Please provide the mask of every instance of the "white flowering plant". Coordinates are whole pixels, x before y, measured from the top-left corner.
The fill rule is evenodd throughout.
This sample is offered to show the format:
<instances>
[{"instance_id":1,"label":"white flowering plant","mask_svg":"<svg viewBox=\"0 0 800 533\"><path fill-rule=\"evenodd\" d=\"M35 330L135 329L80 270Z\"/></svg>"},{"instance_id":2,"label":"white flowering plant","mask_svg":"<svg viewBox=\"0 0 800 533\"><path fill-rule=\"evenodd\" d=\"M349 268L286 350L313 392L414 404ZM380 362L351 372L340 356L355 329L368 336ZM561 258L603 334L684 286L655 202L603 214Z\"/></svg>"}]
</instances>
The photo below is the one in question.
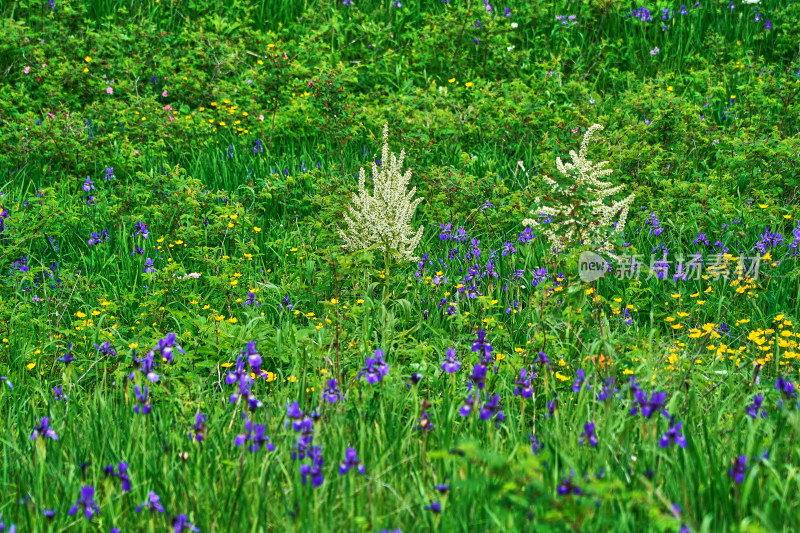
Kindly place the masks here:
<instances>
[{"instance_id":1,"label":"white flowering plant","mask_svg":"<svg viewBox=\"0 0 800 533\"><path fill-rule=\"evenodd\" d=\"M337 229L344 242L343 248L353 251L380 249L384 254L387 269L394 258L400 261L412 261L417 259L413 254L423 234L423 225L415 231L410 222L419 203L423 201L422 197L413 199L417 187L406 190L411 178L411 170L401 171L406 153L402 150L399 157L389 151L388 138L388 123L383 128L383 142L380 163L372 163L373 193L366 190L366 175L364 167L360 168L358 192L354 194L344 217L346 228Z\"/></svg>"},{"instance_id":2,"label":"white flowering plant","mask_svg":"<svg viewBox=\"0 0 800 533\"><path fill-rule=\"evenodd\" d=\"M536 217L523 220L523 225L541 230L555 250L559 251L571 244L589 247L613 255L614 241L623 232L630 207L635 197L633 193L623 198L621 194L625 186L601 179L613 173L612 169L605 168L607 161L595 163L588 159L588 146L595 133L604 128L596 123L586 131L578 153L573 150L569 152L572 162L565 163L557 156L556 163L561 178L557 180L546 176L541 177L549 189L545 202L535 198L536 206L529 212Z\"/></svg>"}]
</instances>

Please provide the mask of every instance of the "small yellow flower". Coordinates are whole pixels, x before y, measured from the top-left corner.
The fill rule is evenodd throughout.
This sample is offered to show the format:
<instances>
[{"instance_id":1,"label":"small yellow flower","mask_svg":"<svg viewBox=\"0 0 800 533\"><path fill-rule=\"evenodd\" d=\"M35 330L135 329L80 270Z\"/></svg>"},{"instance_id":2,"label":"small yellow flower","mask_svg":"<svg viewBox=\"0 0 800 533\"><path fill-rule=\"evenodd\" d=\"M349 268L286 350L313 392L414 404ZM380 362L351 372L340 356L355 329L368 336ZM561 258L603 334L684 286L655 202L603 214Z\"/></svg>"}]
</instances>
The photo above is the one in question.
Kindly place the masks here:
<instances>
[{"instance_id":1,"label":"small yellow flower","mask_svg":"<svg viewBox=\"0 0 800 533\"><path fill-rule=\"evenodd\" d=\"M237 318L235 317L231 317L231 318L227 320L232 324L238 323L237 322Z\"/></svg>"},{"instance_id":2,"label":"small yellow flower","mask_svg":"<svg viewBox=\"0 0 800 533\"><path fill-rule=\"evenodd\" d=\"M90 63L92 60L92 58L88 56L87 55L84 59L86 63Z\"/></svg>"},{"instance_id":3,"label":"small yellow flower","mask_svg":"<svg viewBox=\"0 0 800 533\"><path fill-rule=\"evenodd\" d=\"M339 303L339 302L336 298L332 298L330 302L331 304L335 304L334 305Z\"/></svg>"},{"instance_id":4,"label":"small yellow flower","mask_svg":"<svg viewBox=\"0 0 800 533\"><path fill-rule=\"evenodd\" d=\"M84 313L80 311L79 311L75 313L75 317L76 316L79 318L85 318L87 315Z\"/></svg>"},{"instance_id":5,"label":"small yellow flower","mask_svg":"<svg viewBox=\"0 0 800 533\"><path fill-rule=\"evenodd\" d=\"M454 83L456 80L456 78L451 78L447 81L450 83Z\"/></svg>"},{"instance_id":6,"label":"small yellow flower","mask_svg":"<svg viewBox=\"0 0 800 533\"><path fill-rule=\"evenodd\" d=\"M256 233L261 232L261 228L256 226L255 225L253 229Z\"/></svg>"},{"instance_id":7,"label":"small yellow flower","mask_svg":"<svg viewBox=\"0 0 800 533\"><path fill-rule=\"evenodd\" d=\"M131 349L134 349L139 347L139 344L137 343L131 343L127 346Z\"/></svg>"},{"instance_id":8,"label":"small yellow flower","mask_svg":"<svg viewBox=\"0 0 800 533\"><path fill-rule=\"evenodd\" d=\"M97 316L101 314L101 312L96 310L95 310L90 313L94 316Z\"/></svg>"},{"instance_id":9,"label":"small yellow flower","mask_svg":"<svg viewBox=\"0 0 800 533\"><path fill-rule=\"evenodd\" d=\"M570 379L569 377L559 372L556 372L555 377L561 381L565 381Z\"/></svg>"},{"instance_id":10,"label":"small yellow flower","mask_svg":"<svg viewBox=\"0 0 800 533\"><path fill-rule=\"evenodd\" d=\"M667 89L667 91L672 92L674 90L673 87L674 86L668 86Z\"/></svg>"},{"instance_id":11,"label":"small yellow flower","mask_svg":"<svg viewBox=\"0 0 800 533\"><path fill-rule=\"evenodd\" d=\"M465 85L465 87L472 87L474 85L473 82L466 82Z\"/></svg>"},{"instance_id":12,"label":"small yellow flower","mask_svg":"<svg viewBox=\"0 0 800 533\"><path fill-rule=\"evenodd\" d=\"M32 370L36 365L36 362L34 362L26 365L26 366L28 370Z\"/></svg>"}]
</instances>

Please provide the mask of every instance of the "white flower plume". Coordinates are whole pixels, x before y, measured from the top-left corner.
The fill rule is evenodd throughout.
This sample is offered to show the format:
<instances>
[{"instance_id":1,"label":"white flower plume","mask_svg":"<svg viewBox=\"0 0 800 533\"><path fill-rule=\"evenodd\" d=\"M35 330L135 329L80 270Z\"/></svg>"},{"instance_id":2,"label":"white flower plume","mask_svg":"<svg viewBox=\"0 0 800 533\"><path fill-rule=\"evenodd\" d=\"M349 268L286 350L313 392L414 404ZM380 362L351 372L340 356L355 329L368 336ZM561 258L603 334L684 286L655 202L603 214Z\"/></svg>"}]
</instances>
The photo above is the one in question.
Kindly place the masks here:
<instances>
[{"instance_id":1,"label":"white flower plume","mask_svg":"<svg viewBox=\"0 0 800 533\"><path fill-rule=\"evenodd\" d=\"M338 229L345 248L354 251L366 249L374 246L386 253L396 253L401 260L408 261L417 260L413 253L422 236L423 226L418 227L416 234L410 224L417 206L424 198L412 199L416 191L415 187L406 192L411 176L411 170L401 171L405 155L404 149L398 158L389 152L388 137L388 123L383 130L383 145L381 155L381 167L373 162L372 167L374 190L372 195L365 188L366 175L364 168L360 168L358 191L353 197L344 218L347 230Z\"/></svg>"},{"instance_id":2,"label":"white flower plume","mask_svg":"<svg viewBox=\"0 0 800 533\"><path fill-rule=\"evenodd\" d=\"M523 225L542 228L544 233L555 249L563 249L569 242L578 241L598 246L598 251L612 252L613 248L610 238L613 234L620 234L624 229L630 207L636 195L632 194L616 202L613 197L622 191L623 185L614 186L610 181L602 181L601 178L610 175L614 170L604 168L609 162L594 163L587 159L589 143L596 132L604 128L596 123L585 134L578 154L570 149L571 163L563 163L559 156L556 160L557 168L564 178L561 183L544 175L542 180L550 186L554 205L543 205L536 199L537 206L529 212L538 218L522 220ZM615 222L611 221L618 213L620 218ZM583 198L577 195L578 191L583 191Z\"/></svg>"}]
</instances>

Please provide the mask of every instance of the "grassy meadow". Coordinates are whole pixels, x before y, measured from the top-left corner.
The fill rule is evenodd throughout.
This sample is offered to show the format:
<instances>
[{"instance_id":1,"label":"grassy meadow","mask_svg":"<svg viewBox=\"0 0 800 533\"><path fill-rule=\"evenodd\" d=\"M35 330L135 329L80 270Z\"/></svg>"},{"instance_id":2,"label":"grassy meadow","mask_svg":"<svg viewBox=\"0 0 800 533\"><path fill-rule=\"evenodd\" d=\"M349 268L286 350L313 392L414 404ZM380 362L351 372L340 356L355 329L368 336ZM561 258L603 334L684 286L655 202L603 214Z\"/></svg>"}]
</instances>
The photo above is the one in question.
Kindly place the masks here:
<instances>
[{"instance_id":1,"label":"grassy meadow","mask_svg":"<svg viewBox=\"0 0 800 533\"><path fill-rule=\"evenodd\" d=\"M509 0L4 0L0 10L0 532L522 531L789 532L800 530L800 323L800 0L743 1ZM586 258L597 252L604 263L596 278L586 279ZM376 194L384 179L391 198Z\"/></svg>"}]
</instances>

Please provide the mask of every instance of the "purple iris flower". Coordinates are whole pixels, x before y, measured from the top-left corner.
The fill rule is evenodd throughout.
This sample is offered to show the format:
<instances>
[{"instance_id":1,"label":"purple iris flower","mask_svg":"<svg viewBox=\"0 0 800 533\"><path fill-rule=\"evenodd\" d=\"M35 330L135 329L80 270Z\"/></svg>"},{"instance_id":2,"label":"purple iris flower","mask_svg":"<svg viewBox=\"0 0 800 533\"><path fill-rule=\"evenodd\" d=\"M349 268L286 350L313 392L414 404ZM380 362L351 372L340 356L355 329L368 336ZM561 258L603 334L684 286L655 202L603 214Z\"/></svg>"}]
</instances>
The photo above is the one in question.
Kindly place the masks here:
<instances>
[{"instance_id":1,"label":"purple iris flower","mask_svg":"<svg viewBox=\"0 0 800 533\"><path fill-rule=\"evenodd\" d=\"M535 236L532 231L531 227L527 227L519 234L518 239L519 242L524 244L529 242L535 238Z\"/></svg>"},{"instance_id":2,"label":"purple iris flower","mask_svg":"<svg viewBox=\"0 0 800 533\"><path fill-rule=\"evenodd\" d=\"M463 417L467 417L471 413L477 402L476 398L473 397L472 393L469 393L465 399L464 404L459 410L459 414Z\"/></svg>"},{"instance_id":3,"label":"purple iris flower","mask_svg":"<svg viewBox=\"0 0 800 533\"><path fill-rule=\"evenodd\" d=\"M531 447L534 454L538 456L544 448L544 444L533 434L529 434L529 439L531 443Z\"/></svg>"},{"instance_id":4,"label":"purple iris flower","mask_svg":"<svg viewBox=\"0 0 800 533\"><path fill-rule=\"evenodd\" d=\"M246 348L242 350L242 356L246 357L248 365L253 373L259 374L260 370L260 366L262 362L262 359L259 353L256 349L254 340L247 343Z\"/></svg>"},{"instance_id":5,"label":"purple iris flower","mask_svg":"<svg viewBox=\"0 0 800 533\"><path fill-rule=\"evenodd\" d=\"M181 346L176 343L176 337L175 333L169 332L166 337L159 339L157 346L153 348L153 352L160 352L163 359L171 363L173 359L172 354L174 349L183 354L185 353Z\"/></svg>"},{"instance_id":6,"label":"purple iris flower","mask_svg":"<svg viewBox=\"0 0 800 533\"><path fill-rule=\"evenodd\" d=\"M598 394L598 399L600 402L604 402L608 399L614 397L612 396L620 390L615 387L615 377L608 377L604 382L603 388Z\"/></svg>"},{"instance_id":7,"label":"purple iris flower","mask_svg":"<svg viewBox=\"0 0 800 533\"><path fill-rule=\"evenodd\" d=\"M60 361L67 365L72 361L76 360L76 358L72 356L72 346L71 341L68 346L68 350L67 351L63 356L59 357L56 358L56 360Z\"/></svg>"},{"instance_id":8,"label":"purple iris flower","mask_svg":"<svg viewBox=\"0 0 800 533\"><path fill-rule=\"evenodd\" d=\"M142 504L136 507L135 512L140 513L144 509L151 511L156 511L163 514L165 510L160 501L160 497L153 491L149 491L147 498Z\"/></svg>"},{"instance_id":9,"label":"purple iris flower","mask_svg":"<svg viewBox=\"0 0 800 533\"><path fill-rule=\"evenodd\" d=\"M154 369L157 364L154 359L154 352L149 352L142 358L137 359L134 351L134 361L140 365L139 371L145 374L146 378L156 384L159 380L159 376L154 371Z\"/></svg>"},{"instance_id":10,"label":"purple iris flower","mask_svg":"<svg viewBox=\"0 0 800 533\"><path fill-rule=\"evenodd\" d=\"M795 391L795 384L791 382L784 379L783 376L779 376L776 381L775 386L778 391L782 393L782 395L787 399L794 398L798 397Z\"/></svg>"},{"instance_id":11,"label":"purple iris flower","mask_svg":"<svg viewBox=\"0 0 800 533\"><path fill-rule=\"evenodd\" d=\"M514 247L512 242L506 242L505 241L503 250L501 253L502 256L506 256L510 254L516 254L518 250Z\"/></svg>"},{"instance_id":12,"label":"purple iris flower","mask_svg":"<svg viewBox=\"0 0 800 533\"><path fill-rule=\"evenodd\" d=\"M504 414L502 410L502 406L500 402L500 398L499 394L494 394L492 398L487 400L481 407L480 412L480 419L484 420L488 420L495 416L499 423L504 420Z\"/></svg>"},{"instance_id":13,"label":"purple iris flower","mask_svg":"<svg viewBox=\"0 0 800 533\"><path fill-rule=\"evenodd\" d=\"M447 356L441 367L445 372L450 373L455 373L460 369L461 363L457 358L455 348L451 348L446 351Z\"/></svg>"},{"instance_id":14,"label":"purple iris flower","mask_svg":"<svg viewBox=\"0 0 800 533\"><path fill-rule=\"evenodd\" d=\"M103 345L98 345L94 342L94 347L102 354L108 356L118 356L117 352L113 348L110 342L106 341Z\"/></svg>"},{"instance_id":15,"label":"purple iris flower","mask_svg":"<svg viewBox=\"0 0 800 533\"><path fill-rule=\"evenodd\" d=\"M133 235L133 237L140 235L146 240L149 235L148 225L141 221L136 221L136 231Z\"/></svg>"},{"instance_id":16,"label":"purple iris flower","mask_svg":"<svg viewBox=\"0 0 800 533\"><path fill-rule=\"evenodd\" d=\"M309 448L308 457L312 460L311 464L305 464L301 465L300 470L302 478L302 482L305 486L307 479L310 476L313 487L318 487L323 483L324 479L322 468L324 464L324 459L322 455L322 449L318 446L312 446Z\"/></svg>"},{"instance_id":17,"label":"purple iris flower","mask_svg":"<svg viewBox=\"0 0 800 533\"><path fill-rule=\"evenodd\" d=\"M139 405L134 406L134 412L137 414L143 414L145 415L151 412L152 407L150 403L149 397L149 391L146 385L140 390L139 385L135 385L134 390L136 397L139 401Z\"/></svg>"},{"instance_id":18,"label":"purple iris flower","mask_svg":"<svg viewBox=\"0 0 800 533\"><path fill-rule=\"evenodd\" d=\"M93 486L83 486L79 497L74 505L69 510L69 515L74 516L78 511L82 509L87 519L91 520L94 515L99 515L100 511L99 507L94 499L95 489Z\"/></svg>"},{"instance_id":19,"label":"purple iris flower","mask_svg":"<svg viewBox=\"0 0 800 533\"><path fill-rule=\"evenodd\" d=\"M756 394L753 399L753 403L746 407L746 414L755 420L759 415L759 410L762 418L767 418L767 412L763 405L763 398L762 394Z\"/></svg>"},{"instance_id":20,"label":"purple iris flower","mask_svg":"<svg viewBox=\"0 0 800 533\"><path fill-rule=\"evenodd\" d=\"M480 363L476 363L473 369L473 371L469 378L475 385L479 390L485 388L486 381L487 367Z\"/></svg>"},{"instance_id":21,"label":"purple iris flower","mask_svg":"<svg viewBox=\"0 0 800 533\"><path fill-rule=\"evenodd\" d=\"M323 392L323 397L325 401L332 404L339 400L344 400L339 388L335 379L330 379L326 387Z\"/></svg>"},{"instance_id":22,"label":"purple iris flower","mask_svg":"<svg viewBox=\"0 0 800 533\"><path fill-rule=\"evenodd\" d=\"M157 271L154 267L154 262L152 258L148 257L145 262L142 272L145 273L154 273Z\"/></svg>"},{"instance_id":23,"label":"purple iris flower","mask_svg":"<svg viewBox=\"0 0 800 533\"><path fill-rule=\"evenodd\" d=\"M668 448L673 442L682 448L686 448L687 442L681 430L683 422L679 422L675 423L670 417L670 427L660 438L659 443L659 447L664 448Z\"/></svg>"},{"instance_id":24,"label":"purple iris flower","mask_svg":"<svg viewBox=\"0 0 800 533\"><path fill-rule=\"evenodd\" d=\"M693 240L693 244L703 243L704 245L709 247L710 243L709 241L704 233L698 233L698 234L697 238Z\"/></svg>"},{"instance_id":25,"label":"purple iris flower","mask_svg":"<svg viewBox=\"0 0 800 533\"><path fill-rule=\"evenodd\" d=\"M572 494L577 495L583 494L583 492L573 481L573 475L569 475L571 477L562 479L561 483L558 485L557 490L558 494L564 496Z\"/></svg>"},{"instance_id":26,"label":"purple iris flower","mask_svg":"<svg viewBox=\"0 0 800 533\"><path fill-rule=\"evenodd\" d=\"M194 434L190 432L190 437L198 442L202 442L205 438L207 430L206 422L207 416L198 411L195 420L195 424L190 426L194 430Z\"/></svg>"},{"instance_id":27,"label":"purple iris flower","mask_svg":"<svg viewBox=\"0 0 800 533\"><path fill-rule=\"evenodd\" d=\"M536 377L536 374L532 372L528 378L527 371L523 366L520 371L520 379L515 382L514 396L520 395L524 398L531 398L533 394L532 379Z\"/></svg>"},{"instance_id":28,"label":"purple iris flower","mask_svg":"<svg viewBox=\"0 0 800 533\"><path fill-rule=\"evenodd\" d=\"M582 384L586 382L585 373L583 369L578 369L572 387L573 392L579 392L581 388ZM587 390L591 390L591 385L587 385Z\"/></svg>"},{"instance_id":29,"label":"purple iris flower","mask_svg":"<svg viewBox=\"0 0 800 533\"><path fill-rule=\"evenodd\" d=\"M634 392L634 397L635 403L630 412L633 415L637 415L640 409L642 415L647 418L650 418L654 412L660 410L664 407L666 399L666 392L652 392L649 399L647 393L638 387Z\"/></svg>"},{"instance_id":30,"label":"purple iris flower","mask_svg":"<svg viewBox=\"0 0 800 533\"><path fill-rule=\"evenodd\" d=\"M736 483L739 484L743 481L746 471L746 465L747 459L745 455L742 455L734 459L733 466L731 470L729 470L728 475L733 478Z\"/></svg>"},{"instance_id":31,"label":"purple iris flower","mask_svg":"<svg viewBox=\"0 0 800 533\"><path fill-rule=\"evenodd\" d=\"M583 446L584 438L587 439L591 447L596 447L598 443L598 439L595 430L595 424L592 422L587 422L584 426L584 431L580 434L579 445Z\"/></svg>"},{"instance_id":32,"label":"purple iris flower","mask_svg":"<svg viewBox=\"0 0 800 533\"><path fill-rule=\"evenodd\" d=\"M119 478L121 482L123 491L128 493L131 489L131 483L130 478L127 472L128 468L128 463L124 462L119 462L116 473L113 464L110 464L102 468L103 471L107 476Z\"/></svg>"},{"instance_id":33,"label":"purple iris flower","mask_svg":"<svg viewBox=\"0 0 800 533\"><path fill-rule=\"evenodd\" d=\"M485 329L480 329L477 333L477 340L473 341L472 348L471 350L478 353L482 363L487 364L491 361L492 355L492 348L490 344L485 341Z\"/></svg>"},{"instance_id":34,"label":"purple iris flower","mask_svg":"<svg viewBox=\"0 0 800 533\"><path fill-rule=\"evenodd\" d=\"M378 348L375 352L375 357L367 357L365 361L365 366L358 375L357 379L360 380L362 376L366 376L367 383L373 384L382 381L383 377L387 375L390 368L383 358L385 353Z\"/></svg>"},{"instance_id":35,"label":"purple iris flower","mask_svg":"<svg viewBox=\"0 0 800 533\"><path fill-rule=\"evenodd\" d=\"M346 451L344 459L340 465L339 474L343 476L352 468L356 468L359 473L363 475L365 472L365 468L357 456L357 451L353 448L349 447Z\"/></svg>"},{"instance_id":36,"label":"purple iris flower","mask_svg":"<svg viewBox=\"0 0 800 533\"><path fill-rule=\"evenodd\" d=\"M255 298L255 294L253 292L249 291L248 292L248 298L243 304L243 306L251 305L255 306L259 306L261 305L259 301Z\"/></svg>"},{"instance_id":37,"label":"purple iris flower","mask_svg":"<svg viewBox=\"0 0 800 533\"><path fill-rule=\"evenodd\" d=\"M264 445L269 451L274 451L275 449L274 445L270 442L270 438L265 435L265 431L266 425L254 424L250 418L245 419L245 433L237 435L234 441L235 446L240 446L247 442L250 442L248 449L252 454L258 451L260 445Z\"/></svg>"},{"instance_id":38,"label":"purple iris flower","mask_svg":"<svg viewBox=\"0 0 800 533\"><path fill-rule=\"evenodd\" d=\"M49 417L42 417L39 425L35 426L29 440L34 440L40 437L43 439L48 438L55 440L59 440L59 438L52 427L50 427L49 422Z\"/></svg>"},{"instance_id":39,"label":"purple iris flower","mask_svg":"<svg viewBox=\"0 0 800 533\"><path fill-rule=\"evenodd\" d=\"M173 528L174 533L181 533L188 530L189 531L198 532L201 530L189 522L187 517L185 514L181 514L173 518L172 522Z\"/></svg>"},{"instance_id":40,"label":"purple iris flower","mask_svg":"<svg viewBox=\"0 0 800 533\"><path fill-rule=\"evenodd\" d=\"M441 506L440 502L432 502L432 503L424 508L425 510L429 510L438 515L441 511Z\"/></svg>"}]
</instances>

